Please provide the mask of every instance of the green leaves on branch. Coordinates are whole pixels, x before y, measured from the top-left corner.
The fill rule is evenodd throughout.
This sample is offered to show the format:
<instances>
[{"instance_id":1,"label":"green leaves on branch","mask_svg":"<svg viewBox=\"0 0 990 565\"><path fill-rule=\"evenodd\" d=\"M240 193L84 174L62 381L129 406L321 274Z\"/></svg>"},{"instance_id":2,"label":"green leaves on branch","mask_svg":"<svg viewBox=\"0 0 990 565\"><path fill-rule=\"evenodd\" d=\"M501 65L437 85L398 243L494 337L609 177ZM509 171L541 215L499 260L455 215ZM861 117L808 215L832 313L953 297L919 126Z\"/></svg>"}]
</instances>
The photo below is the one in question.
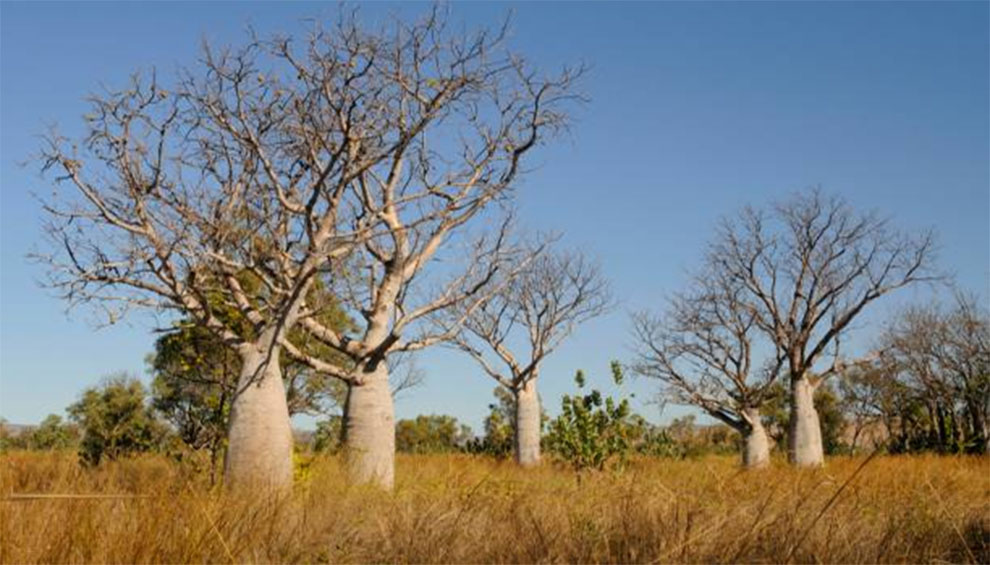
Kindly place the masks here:
<instances>
[{"instance_id":1,"label":"green leaves on branch","mask_svg":"<svg viewBox=\"0 0 990 565\"><path fill-rule=\"evenodd\" d=\"M588 394L565 395L562 400L561 415L551 421L546 439L548 449L573 466L575 470L604 470L615 458L622 464L630 448L630 438L633 426L630 420L630 409L628 400L624 398L619 400L604 396L599 390L591 390ZM611 365L613 381L618 385L622 385L623 377L621 365L614 360ZM579 389L583 389L586 383L584 372L578 371L574 378Z\"/></svg>"}]
</instances>

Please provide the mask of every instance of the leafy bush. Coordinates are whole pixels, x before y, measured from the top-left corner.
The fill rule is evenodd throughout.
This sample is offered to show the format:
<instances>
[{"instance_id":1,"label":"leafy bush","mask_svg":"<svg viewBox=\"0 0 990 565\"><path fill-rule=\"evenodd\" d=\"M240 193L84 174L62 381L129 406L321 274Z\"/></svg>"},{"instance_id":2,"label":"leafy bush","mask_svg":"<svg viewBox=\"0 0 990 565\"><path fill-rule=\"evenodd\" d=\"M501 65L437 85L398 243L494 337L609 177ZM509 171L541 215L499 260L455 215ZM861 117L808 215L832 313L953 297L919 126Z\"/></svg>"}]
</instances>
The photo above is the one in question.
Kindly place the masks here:
<instances>
[{"instance_id":1,"label":"leafy bush","mask_svg":"<svg viewBox=\"0 0 990 565\"><path fill-rule=\"evenodd\" d=\"M631 448L635 453L651 457L661 457L684 458L685 452L682 444L674 439L666 428L650 424L641 415L633 414L628 418L627 433L630 440Z\"/></svg>"},{"instance_id":2,"label":"leafy bush","mask_svg":"<svg viewBox=\"0 0 990 565\"><path fill-rule=\"evenodd\" d=\"M70 448L78 442L78 429L64 422L62 418L55 414L49 414L31 434L28 443L31 449L42 450L58 450Z\"/></svg>"},{"instance_id":3,"label":"leafy bush","mask_svg":"<svg viewBox=\"0 0 990 565\"><path fill-rule=\"evenodd\" d=\"M83 435L80 447L80 456L84 463L95 465L104 459L115 459L133 453L156 451L165 444L168 434L167 428L155 418L153 411L146 401L146 391L141 382L123 373L106 379L100 386L85 390L78 401L66 409L72 420L79 424Z\"/></svg>"},{"instance_id":4,"label":"leafy bush","mask_svg":"<svg viewBox=\"0 0 990 565\"><path fill-rule=\"evenodd\" d=\"M484 435L468 441L464 449L470 453L491 456L497 458L507 458L512 454L514 433L513 423L515 411L515 401L511 393L503 387L499 386L493 390L497 401L489 405L489 412L484 421Z\"/></svg>"},{"instance_id":5,"label":"leafy bush","mask_svg":"<svg viewBox=\"0 0 990 565\"><path fill-rule=\"evenodd\" d=\"M548 449L573 466L575 470L603 470L613 458L618 457L623 460L630 448L630 437L633 428L629 420L630 410L627 398L617 401L611 397L605 397L596 389L587 394L565 395L562 400L561 415L551 421L546 441ZM620 386L623 379L622 367L616 360L611 365L613 382ZM583 389L586 383L583 371L576 372L575 381L579 389Z\"/></svg>"},{"instance_id":6,"label":"leafy bush","mask_svg":"<svg viewBox=\"0 0 990 565\"><path fill-rule=\"evenodd\" d=\"M472 436L470 428L459 423L454 417L446 415L421 415L412 420L400 420L396 426L396 450L400 452L424 454L431 453L445 453L459 451L465 447Z\"/></svg>"}]
</instances>

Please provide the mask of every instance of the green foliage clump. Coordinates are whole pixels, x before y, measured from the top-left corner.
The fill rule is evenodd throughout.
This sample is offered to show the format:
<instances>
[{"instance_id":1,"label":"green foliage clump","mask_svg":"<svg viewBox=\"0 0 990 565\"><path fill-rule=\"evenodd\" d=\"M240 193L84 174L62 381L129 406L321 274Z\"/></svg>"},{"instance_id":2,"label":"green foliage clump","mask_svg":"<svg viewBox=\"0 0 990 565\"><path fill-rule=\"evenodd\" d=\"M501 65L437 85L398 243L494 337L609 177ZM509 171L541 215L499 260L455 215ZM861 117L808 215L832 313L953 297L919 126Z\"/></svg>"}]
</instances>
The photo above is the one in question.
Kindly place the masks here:
<instances>
[{"instance_id":1,"label":"green foliage clump","mask_svg":"<svg viewBox=\"0 0 990 565\"><path fill-rule=\"evenodd\" d=\"M825 383L815 391L814 404L819 417L822 433L822 440L824 452L829 455L836 455L849 451L842 438L847 425L841 398L829 384Z\"/></svg>"},{"instance_id":2,"label":"green foliage clump","mask_svg":"<svg viewBox=\"0 0 990 565\"><path fill-rule=\"evenodd\" d=\"M604 470L614 457L623 460L630 448L632 427L629 420L630 410L628 399L615 400L611 397L605 397L597 389L583 395L564 395L560 416L550 422L547 444L549 450L578 470ZM620 386L623 379L621 365L614 360L611 365L613 382ZM580 390L586 385L583 371L578 371L574 379Z\"/></svg>"},{"instance_id":3,"label":"green foliage clump","mask_svg":"<svg viewBox=\"0 0 990 565\"><path fill-rule=\"evenodd\" d=\"M26 439L20 434L16 434L12 432L8 423L4 418L0 418L0 453L20 449L25 449L27 445Z\"/></svg>"},{"instance_id":4,"label":"green foliage clump","mask_svg":"<svg viewBox=\"0 0 990 565\"><path fill-rule=\"evenodd\" d=\"M321 420L316 423L316 429L312 438L311 449L317 453L337 454L341 450L342 444L342 438L343 418L339 415L334 415L326 420Z\"/></svg>"},{"instance_id":5,"label":"green foliage clump","mask_svg":"<svg viewBox=\"0 0 990 565\"><path fill-rule=\"evenodd\" d=\"M632 451L638 454L650 457L684 458L685 452L682 445L674 439L665 427L653 425L640 415L633 413L628 417L627 431Z\"/></svg>"},{"instance_id":6,"label":"green foliage clump","mask_svg":"<svg viewBox=\"0 0 990 565\"><path fill-rule=\"evenodd\" d=\"M55 414L49 414L31 434L27 443L31 449L48 451L68 449L78 444L79 434L77 428L64 422L62 418Z\"/></svg>"},{"instance_id":7,"label":"green foliage clump","mask_svg":"<svg viewBox=\"0 0 990 565\"><path fill-rule=\"evenodd\" d=\"M239 360L236 353L222 343L207 329L191 324L180 324L175 331L165 334L155 342L155 351L149 358L148 363L154 377L151 385L152 407L174 427L181 441L193 450L205 449L210 452L212 461L216 461L225 444L227 423L239 367Z\"/></svg>"},{"instance_id":8,"label":"green foliage clump","mask_svg":"<svg viewBox=\"0 0 990 565\"><path fill-rule=\"evenodd\" d=\"M187 319L179 321L172 330L156 340L154 350L147 361L153 377L151 390L153 407L176 431L183 443L192 450L204 450L209 453L211 477L215 475L226 446L228 422L242 364L240 356L209 330ZM280 361L289 413L326 414L343 405L347 388L342 382L282 355ZM322 282L317 282L310 291L309 300L322 305L318 318L320 322L343 333L351 329L353 324ZM245 339L254 339L254 328L239 309L227 304L223 296L211 294L207 297L216 316ZM296 328L290 334L293 341L308 353L346 367L346 359ZM236 276L244 291L255 300L264 298L265 287L257 277L248 271Z\"/></svg>"},{"instance_id":9,"label":"green foliage clump","mask_svg":"<svg viewBox=\"0 0 990 565\"><path fill-rule=\"evenodd\" d=\"M497 458L508 458L513 452L515 401L513 395L503 387L499 386L493 391L497 401L489 405L489 412L484 421L484 436L470 440L465 449L471 453L490 456Z\"/></svg>"},{"instance_id":10,"label":"green foliage clump","mask_svg":"<svg viewBox=\"0 0 990 565\"><path fill-rule=\"evenodd\" d=\"M164 446L168 438L168 428L157 420L151 407L146 401L146 390L140 381L124 374L109 377L98 387L86 389L77 402L68 407L67 411L73 421L79 425L83 435L79 450L82 461L87 464L94 465L105 459L113 460L130 454L155 451Z\"/></svg>"},{"instance_id":11,"label":"green foliage clump","mask_svg":"<svg viewBox=\"0 0 990 565\"><path fill-rule=\"evenodd\" d=\"M434 453L449 453L463 450L472 436L470 428L465 425L459 424L456 418L448 415L419 415L415 419L400 420L396 426L396 450L400 452L421 454Z\"/></svg>"}]
</instances>

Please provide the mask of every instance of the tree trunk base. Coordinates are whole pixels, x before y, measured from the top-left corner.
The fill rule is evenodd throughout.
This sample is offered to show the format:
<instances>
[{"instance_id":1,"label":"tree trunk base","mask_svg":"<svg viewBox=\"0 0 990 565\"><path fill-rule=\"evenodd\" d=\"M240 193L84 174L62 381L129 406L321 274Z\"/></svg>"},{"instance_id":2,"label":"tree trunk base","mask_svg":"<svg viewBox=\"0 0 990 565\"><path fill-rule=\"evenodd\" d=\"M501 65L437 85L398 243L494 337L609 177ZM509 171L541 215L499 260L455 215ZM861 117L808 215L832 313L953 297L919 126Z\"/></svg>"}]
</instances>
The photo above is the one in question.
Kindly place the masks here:
<instances>
[{"instance_id":1,"label":"tree trunk base","mask_svg":"<svg viewBox=\"0 0 990 565\"><path fill-rule=\"evenodd\" d=\"M395 427L393 401L388 379L388 371L385 362L380 362L376 369L359 373L357 377L363 384L349 386L344 418L344 453L348 474L352 482L358 484L373 484L386 489L392 489L394 481Z\"/></svg>"},{"instance_id":2,"label":"tree trunk base","mask_svg":"<svg viewBox=\"0 0 990 565\"><path fill-rule=\"evenodd\" d=\"M516 408L515 421L514 453L516 462L523 467L531 467L540 464L541 452L540 444L541 436L541 414L535 378L533 378L515 391Z\"/></svg>"},{"instance_id":3,"label":"tree trunk base","mask_svg":"<svg viewBox=\"0 0 990 565\"><path fill-rule=\"evenodd\" d=\"M754 469L766 467L769 463L770 459L770 443L765 429L760 420L759 412L753 412L749 415L750 423L750 429L744 433L744 441L742 457L743 466L747 469Z\"/></svg>"},{"instance_id":4,"label":"tree trunk base","mask_svg":"<svg viewBox=\"0 0 990 565\"><path fill-rule=\"evenodd\" d=\"M277 351L268 359L265 352L253 352L242 355L243 367L238 384L238 391L232 402L228 435L228 444L224 465L224 484L230 488L291 488L293 477L292 453L293 443L291 428Z\"/></svg>"},{"instance_id":5,"label":"tree trunk base","mask_svg":"<svg viewBox=\"0 0 990 565\"><path fill-rule=\"evenodd\" d=\"M792 464L799 467L818 467L824 465L824 454L819 416L814 405L814 397L815 387L806 377L793 382L791 386L791 410L788 442L789 446L789 459Z\"/></svg>"}]
</instances>

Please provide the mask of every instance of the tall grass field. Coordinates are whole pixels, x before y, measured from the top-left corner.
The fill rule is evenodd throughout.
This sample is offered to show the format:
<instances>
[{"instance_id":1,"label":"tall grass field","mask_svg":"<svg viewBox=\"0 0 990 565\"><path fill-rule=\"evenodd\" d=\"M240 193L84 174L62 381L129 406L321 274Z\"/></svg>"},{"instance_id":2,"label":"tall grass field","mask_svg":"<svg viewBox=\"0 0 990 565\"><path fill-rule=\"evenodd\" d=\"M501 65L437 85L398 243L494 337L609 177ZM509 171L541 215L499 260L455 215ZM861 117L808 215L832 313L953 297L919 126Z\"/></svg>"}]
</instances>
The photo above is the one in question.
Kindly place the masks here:
<instances>
[{"instance_id":1,"label":"tall grass field","mask_svg":"<svg viewBox=\"0 0 990 565\"><path fill-rule=\"evenodd\" d=\"M578 474L550 463L529 471L492 459L462 455L399 456L394 493L347 485L339 460L331 457L300 461L296 486L291 495L256 492L236 497L210 485L207 475L161 457L131 459L89 469L79 466L74 454L13 452L0 456L0 560L4 563L344 563L367 562L426 563L709 563L847 563L990 562L990 458L914 456L910 457L834 458L821 470L794 470L779 460L766 470L743 472L734 457L713 457L693 460L633 459L622 472ZM28 497L22 495L99 495L94 497Z\"/></svg>"}]
</instances>

